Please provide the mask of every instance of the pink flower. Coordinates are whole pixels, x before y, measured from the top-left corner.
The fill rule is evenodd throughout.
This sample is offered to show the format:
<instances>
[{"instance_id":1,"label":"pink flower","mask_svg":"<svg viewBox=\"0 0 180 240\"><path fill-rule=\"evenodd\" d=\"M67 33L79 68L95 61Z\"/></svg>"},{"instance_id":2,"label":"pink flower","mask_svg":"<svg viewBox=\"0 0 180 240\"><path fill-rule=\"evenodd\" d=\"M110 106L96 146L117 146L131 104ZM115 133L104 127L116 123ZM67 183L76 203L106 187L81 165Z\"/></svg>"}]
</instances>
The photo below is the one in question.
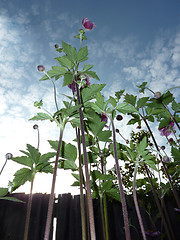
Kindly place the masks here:
<instances>
[{"instance_id":1,"label":"pink flower","mask_svg":"<svg viewBox=\"0 0 180 240\"><path fill-rule=\"evenodd\" d=\"M92 28L96 26L94 23L89 20L87 19L89 18L83 18L82 23L83 27L87 30L91 30L94 29Z\"/></svg>"},{"instance_id":2,"label":"pink flower","mask_svg":"<svg viewBox=\"0 0 180 240\"><path fill-rule=\"evenodd\" d=\"M174 122L170 122L168 127L164 127L158 130L161 132L161 136L166 136L167 137L174 131L175 127L174 126Z\"/></svg>"},{"instance_id":3,"label":"pink flower","mask_svg":"<svg viewBox=\"0 0 180 240\"><path fill-rule=\"evenodd\" d=\"M108 118L106 114L104 113L102 113L101 117L101 121L107 122L108 120Z\"/></svg>"}]
</instances>

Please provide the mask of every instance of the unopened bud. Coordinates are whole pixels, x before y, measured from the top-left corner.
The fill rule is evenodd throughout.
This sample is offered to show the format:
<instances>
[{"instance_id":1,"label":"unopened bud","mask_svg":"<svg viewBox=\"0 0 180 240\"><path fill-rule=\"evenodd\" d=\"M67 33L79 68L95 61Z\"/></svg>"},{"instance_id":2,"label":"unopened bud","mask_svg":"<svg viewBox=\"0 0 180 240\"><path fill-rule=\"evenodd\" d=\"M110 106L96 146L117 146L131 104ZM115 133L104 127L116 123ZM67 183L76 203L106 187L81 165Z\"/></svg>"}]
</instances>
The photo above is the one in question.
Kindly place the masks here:
<instances>
[{"instance_id":1,"label":"unopened bud","mask_svg":"<svg viewBox=\"0 0 180 240\"><path fill-rule=\"evenodd\" d=\"M7 153L5 156L6 159L12 159L13 157L14 156L10 153Z\"/></svg>"},{"instance_id":2,"label":"unopened bud","mask_svg":"<svg viewBox=\"0 0 180 240\"><path fill-rule=\"evenodd\" d=\"M155 92L154 97L155 98L157 99L161 97L161 93L159 92Z\"/></svg>"},{"instance_id":3,"label":"unopened bud","mask_svg":"<svg viewBox=\"0 0 180 240\"><path fill-rule=\"evenodd\" d=\"M116 118L119 122L120 121L123 119L122 115L117 115Z\"/></svg>"},{"instance_id":4,"label":"unopened bud","mask_svg":"<svg viewBox=\"0 0 180 240\"><path fill-rule=\"evenodd\" d=\"M162 161L165 163L170 162L170 158L167 156L163 156Z\"/></svg>"},{"instance_id":5,"label":"unopened bud","mask_svg":"<svg viewBox=\"0 0 180 240\"><path fill-rule=\"evenodd\" d=\"M38 65L37 69L39 70L37 71L43 72L45 69L46 68L42 65Z\"/></svg>"},{"instance_id":6,"label":"unopened bud","mask_svg":"<svg viewBox=\"0 0 180 240\"><path fill-rule=\"evenodd\" d=\"M36 123L33 127L33 129L38 129L38 125Z\"/></svg>"}]
</instances>

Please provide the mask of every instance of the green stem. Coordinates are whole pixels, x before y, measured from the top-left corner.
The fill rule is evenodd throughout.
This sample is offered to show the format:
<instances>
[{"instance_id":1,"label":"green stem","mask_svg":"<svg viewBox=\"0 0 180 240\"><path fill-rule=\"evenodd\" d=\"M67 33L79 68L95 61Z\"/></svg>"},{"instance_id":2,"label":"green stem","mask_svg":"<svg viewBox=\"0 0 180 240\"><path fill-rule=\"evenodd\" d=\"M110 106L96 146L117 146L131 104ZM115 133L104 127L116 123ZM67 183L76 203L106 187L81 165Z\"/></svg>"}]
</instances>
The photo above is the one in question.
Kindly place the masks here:
<instances>
[{"instance_id":1,"label":"green stem","mask_svg":"<svg viewBox=\"0 0 180 240\"><path fill-rule=\"evenodd\" d=\"M106 240L109 240L109 235L108 226L108 222L107 207L107 202L105 192L103 195L104 212L104 216L105 224Z\"/></svg>"},{"instance_id":2,"label":"green stem","mask_svg":"<svg viewBox=\"0 0 180 240\"><path fill-rule=\"evenodd\" d=\"M101 193L100 196L100 207L101 217L102 227L103 235L103 239L106 240L105 224L104 217L103 201L103 199Z\"/></svg>"},{"instance_id":3,"label":"green stem","mask_svg":"<svg viewBox=\"0 0 180 240\"><path fill-rule=\"evenodd\" d=\"M131 239L129 227L128 220L128 215L126 203L125 196L123 189L123 187L120 171L118 160L117 150L116 145L116 140L115 129L113 119L111 115L112 132L113 134L113 139L114 155L115 161L117 173L118 180L120 193L121 196L122 208L123 213L124 221L125 228L126 240L130 240Z\"/></svg>"},{"instance_id":4,"label":"green stem","mask_svg":"<svg viewBox=\"0 0 180 240\"><path fill-rule=\"evenodd\" d=\"M44 240L49 240L50 228L51 224L52 216L54 201L54 194L56 178L58 165L58 161L60 153L61 143L62 145L63 130L65 130L61 128L60 130L60 134L59 139L58 147L56 155L55 165L54 168L52 184L50 197L49 201L48 210L47 216L46 223L45 233Z\"/></svg>"},{"instance_id":5,"label":"green stem","mask_svg":"<svg viewBox=\"0 0 180 240\"><path fill-rule=\"evenodd\" d=\"M33 194L32 194L34 179L34 175L31 181L30 193L28 201L27 209L26 220L25 227L24 236L24 240L27 240L28 238L29 227L30 217L31 212L32 200Z\"/></svg>"},{"instance_id":6,"label":"green stem","mask_svg":"<svg viewBox=\"0 0 180 240\"><path fill-rule=\"evenodd\" d=\"M85 168L86 183L87 193L87 197L88 211L90 227L91 240L96 240L95 225L94 219L93 204L91 194L91 189L90 178L88 166L88 161L86 148L85 133L84 129L83 116L82 109L80 106L79 110L80 120L81 130L82 140L83 152ZM78 104L81 105L80 93L78 84L77 83L77 76L75 73L74 78L74 80L76 84L77 94Z\"/></svg>"},{"instance_id":7,"label":"green stem","mask_svg":"<svg viewBox=\"0 0 180 240\"><path fill-rule=\"evenodd\" d=\"M138 204L136 192L136 180L137 172L139 164L139 162L136 162L134 172L133 187L133 197L136 210L140 226L142 234L144 240L146 240L146 237L144 228L142 219L140 211Z\"/></svg>"}]
</instances>

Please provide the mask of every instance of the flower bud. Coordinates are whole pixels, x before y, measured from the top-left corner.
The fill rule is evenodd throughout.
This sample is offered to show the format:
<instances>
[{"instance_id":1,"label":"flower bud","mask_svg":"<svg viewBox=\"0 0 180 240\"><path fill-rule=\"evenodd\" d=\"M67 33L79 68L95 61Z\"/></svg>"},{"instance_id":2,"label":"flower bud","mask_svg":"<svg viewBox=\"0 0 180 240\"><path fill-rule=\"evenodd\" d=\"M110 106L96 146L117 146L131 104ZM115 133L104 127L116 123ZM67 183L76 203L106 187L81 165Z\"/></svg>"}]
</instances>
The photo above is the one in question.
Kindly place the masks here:
<instances>
[{"instance_id":1,"label":"flower bud","mask_svg":"<svg viewBox=\"0 0 180 240\"><path fill-rule=\"evenodd\" d=\"M117 132L115 133L119 133L119 129L114 130Z\"/></svg>"},{"instance_id":2,"label":"flower bud","mask_svg":"<svg viewBox=\"0 0 180 240\"><path fill-rule=\"evenodd\" d=\"M87 30L92 30L93 28L94 26L95 28L95 24L89 20L87 19L89 18L83 18L82 23L83 27Z\"/></svg>"},{"instance_id":3,"label":"flower bud","mask_svg":"<svg viewBox=\"0 0 180 240\"><path fill-rule=\"evenodd\" d=\"M60 45L56 44L54 46L56 49L60 47L58 46Z\"/></svg>"},{"instance_id":4,"label":"flower bud","mask_svg":"<svg viewBox=\"0 0 180 240\"><path fill-rule=\"evenodd\" d=\"M141 129L141 126L138 126L135 128L140 129Z\"/></svg>"},{"instance_id":5,"label":"flower bud","mask_svg":"<svg viewBox=\"0 0 180 240\"><path fill-rule=\"evenodd\" d=\"M45 69L46 68L42 65L38 65L37 69L39 70L37 71L43 72Z\"/></svg>"},{"instance_id":6,"label":"flower bud","mask_svg":"<svg viewBox=\"0 0 180 240\"><path fill-rule=\"evenodd\" d=\"M164 150L165 150L165 146L161 146L161 149Z\"/></svg>"},{"instance_id":7,"label":"flower bud","mask_svg":"<svg viewBox=\"0 0 180 240\"><path fill-rule=\"evenodd\" d=\"M167 156L163 156L162 161L165 163L170 162L170 158Z\"/></svg>"},{"instance_id":8,"label":"flower bud","mask_svg":"<svg viewBox=\"0 0 180 240\"><path fill-rule=\"evenodd\" d=\"M155 98L157 99L161 97L161 93L159 92L155 92L154 97Z\"/></svg>"},{"instance_id":9,"label":"flower bud","mask_svg":"<svg viewBox=\"0 0 180 240\"><path fill-rule=\"evenodd\" d=\"M116 118L116 120L121 121L123 119L122 115L117 115Z\"/></svg>"},{"instance_id":10,"label":"flower bud","mask_svg":"<svg viewBox=\"0 0 180 240\"><path fill-rule=\"evenodd\" d=\"M33 129L38 129L38 125L36 123L33 127Z\"/></svg>"},{"instance_id":11,"label":"flower bud","mask_svg":"<svg viewBox=\"0 0 180 240\"><path fill-rule=\"evenodd\" d=\"M10 153L7 153L5 156L6 159L12 159L13 157L14 156Z\"/></svg>"},{"instance_id":12,"label":"flower bud","mask_svg":"<svg viewBox=\"0 0 180 240\"><path fill-rule=\"evenodd\" d=\"M129 144L129 140L126 140L126 144Z\"/></svg>"}]
</instances>

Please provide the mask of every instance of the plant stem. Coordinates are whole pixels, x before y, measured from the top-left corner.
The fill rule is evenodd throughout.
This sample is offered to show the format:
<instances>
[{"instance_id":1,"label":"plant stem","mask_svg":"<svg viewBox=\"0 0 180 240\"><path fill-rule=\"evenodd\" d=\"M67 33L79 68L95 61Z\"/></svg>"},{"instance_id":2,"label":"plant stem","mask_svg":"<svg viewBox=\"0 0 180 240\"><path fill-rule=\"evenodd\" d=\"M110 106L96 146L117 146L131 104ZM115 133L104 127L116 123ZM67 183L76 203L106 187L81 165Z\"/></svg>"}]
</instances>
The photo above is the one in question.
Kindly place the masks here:
<instances>
[{"instance_id":1,"label":"plant stem","mask_svg":"<svg viewBox=\"0 0 180 240\"><path fill-rule=\"evenodd\" d=\"M78 146L79 162L79 171L80 187L80 199L81 215L82 232L82 240L86 240L86 228L85 211L84 197L83 192L83 180L82 163L81 155L80 138L80 131L79 127L78 130L76 127L76 133Z\"/></svg>"},{"instance_id":2,"label":"plant stem","mask_svg":"<svg viewBox=\"0 0 180 240\"><path fill-rule=\"evenodd\" d=\"M89 217L90 229L91 236L91 240L96 240L95 226L94 219L93 204L91 194L90 175L89 177L88 163L86 147L85 136L84 125L83 120L83 116L82 109L80 106L79 110L80 120L81 129L82 139L83 152L85 168L86 183L87 193L88 212ZM77 83L77 76L75 73L74 78L76 84L77 94L78 104L80 105L81 103L79 87Z\"/></svg>"},{"instance_id":3,"label":"plant stem","mask_svg":"<svg viewBox=\"0 0 180 240\"><path fill-rule=\"evenodd\" d=\"M136 192L136 180L137 172L139 164L140 163L136 162L134 172L133 187L133 197L136 210L140 226L142 234L144 240L146 240L146 237L143 224L141 216L140 211L138 204Z\"/></svg>"},{"instance_id":4,"label":"plant stem","mask_svg":"<svg viewBox=\"0 0 180 240\"><path fill-rule=\"evenodd\" d=\"M104 216L105 224L106 240L109 240L108 223L108 219L107 210L107 202L105 192L103 195L104 212Z\"/></svg>"},{"instance_id":5,"label":"plant stem","mask_svg":"<svg viewBox=\"0 0 180 240\"><path fill-rule=\"evenodd\" d=\"M120 194L121 195L122 209L123 213L124 221L125 228L126 240L130 240L131 239L129 227L128 220L128 215L126 203L125 196L123 189L122 181L120 171L118 160L116 144L116 139L114 123L111 115L112 132L113 134L113 143L114 151L114 155L116 166L117 173L119 186Z\"/></svg>"},{"instance_id":6,"label":"plant stem","mask_svg":"<svg viewBox=\"0 0 180 240\"><path fill-rule=\"evenodd\" d=\"M154 188L150 174L146 164L144 164L145 169L150 183L151 185L151 187L155 201L159 211L163 224L169 240L171 240L171 237L169 231L168 226L166 222L166 220L164 216L164 214L160 205L156 192ZM165 217L169 218L168 216Z\"/></svg>"},{"instance_id":7,"label":"plant stem","mask_svg":"<svg viewBox=\"0 0 180 240\"><path fill-rule=\"evenodd\" d=\"M6 164L8 159L6 158L5 162L0 172L0 176Z\"/></svg>"},{"instance_id":8,"label":"plant stem","mask_svg":"<svg viewBox=\"0 0 180 240\"><path fill-rule=\"evenodd\" d=\"M58 165L58 161L60 152L61 144L62 143L63 131L64 129L61 128L60 130L60 134L59 139L58 147L56 155L55 165L54 168L52 184L50 197L49 201L47 217L46 222L46 226L45 231L44 240L49 240L50 228L51 224L52 216L54 201L54 194L56 178Z\"/></svg>"},{"instance_id":9,"label":"plant stem","mask_svg":"<svg viewBox=\"0 0 180 240\"><path fill-rule=\"evenodd\" d=\"M30 217L31 212L32 200L33 194L32 194L34 179L34 175L31 181L30 193L28 201L27 209L26 220L25 227L24 236L24 240L27 240L28 238L29 227Z\"/></svg>"},{"instance_id":10,"label":"plant stem","mask_svg":"<svg viewBox=\"0 0 180 240\"><path fill-rule=\"evenodd\" d=\"M167 168L165 164L162 160L162 158L160 154L159 155L160 159L164 169L166 175L169 181L170 187L171 185L171 189L174 195L178 208L180 209L180 201L176 191L173 184L170 176L168 172ZM152 138L156 148L159 153L159 148L152 132L145 118L141 115L142 118L145 123Z\"/></svg>"}]
</instances>

